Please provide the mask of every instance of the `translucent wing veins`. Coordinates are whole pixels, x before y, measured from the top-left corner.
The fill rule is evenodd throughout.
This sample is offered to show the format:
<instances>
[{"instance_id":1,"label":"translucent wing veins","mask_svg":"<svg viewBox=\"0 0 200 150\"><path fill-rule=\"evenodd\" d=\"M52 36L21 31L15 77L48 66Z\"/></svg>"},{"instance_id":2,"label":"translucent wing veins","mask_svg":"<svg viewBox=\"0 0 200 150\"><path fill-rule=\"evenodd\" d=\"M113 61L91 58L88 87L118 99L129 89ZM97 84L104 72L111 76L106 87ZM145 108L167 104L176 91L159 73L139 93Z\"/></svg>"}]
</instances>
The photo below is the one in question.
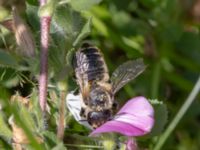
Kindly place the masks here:
<instances>
[{"instance_id":1,"label":"translucent wing veins","mask_svg":"<svg viewBox=\"0 0 200 150\"><path fill-rule=\"evenodd\" d=\"M144 71L146 67L144 63L143 64L143 59L139 58L141 59L138 59L131 61L126 62L118 67L113 73L111 77L111 80L113 91L114 94L119 91L122 87L130 81L137 77L140 74Z\"/></svg>"}]
</instances>

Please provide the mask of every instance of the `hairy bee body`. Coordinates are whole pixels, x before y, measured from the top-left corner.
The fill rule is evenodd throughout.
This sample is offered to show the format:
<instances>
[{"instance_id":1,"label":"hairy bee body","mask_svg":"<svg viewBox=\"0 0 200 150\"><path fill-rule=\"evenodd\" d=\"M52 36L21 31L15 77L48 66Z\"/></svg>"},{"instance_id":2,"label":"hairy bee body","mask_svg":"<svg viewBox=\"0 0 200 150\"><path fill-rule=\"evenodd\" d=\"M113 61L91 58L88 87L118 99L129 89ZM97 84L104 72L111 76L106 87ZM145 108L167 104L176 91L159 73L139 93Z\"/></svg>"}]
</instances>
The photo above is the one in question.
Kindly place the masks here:
<instances>
[{"instance_id":1,"label":"hairy bee body","mask_svg":"<svg viewBox=\"0 0 200 150\"><path fill-rule=\"evenodd\" d=\"M81 116L85 117L93 128L95 128L99 126L108 120L109 120L112 114L112 104L113 98L111 90L111 85L109 82L109 77L108 70L102 55L99 49L95 47L90 47L89 45L85 45L87 46L84 46L76 52L74 62L75 75L77 80L77 82L80 88L80 92L82 95L82 101L83 99L82 105Z\"/></svg>"},{"instance_id":2,"label":"hairy bee body","mask_svg":"<svg viewBox=\"0 0 200 150\"><path fill-rule=\"evenodd\" d=\"M119 66L112 74L110 78L106 64L102 54L98 48L91 46L85 43L75 54L73 65L74 67L77 84L79 85L80 99L81 107L79 116L84 119L94 128L96 128L112 118L113 112L116 108L116 103L114 99L115 94L125 85L136 77L144 71L145 67L142 59L138 59L126 62Z\"/></svg>"},{"instance_id":3,"label":"hairy bee body","mask_svg":"<svg viewBox=\"0 0 200 150\"><path fill-rule=\"evenodd\" d=\"M76 57L74 65L75 65L75 69L76 77L81 80L88 82L89 81L102 81L107 82L109 79L108 71L104 61L102 57L102 55L98 49L94 47L84 47L77 51L75 58Z\"/></svg>"}]
</instances>

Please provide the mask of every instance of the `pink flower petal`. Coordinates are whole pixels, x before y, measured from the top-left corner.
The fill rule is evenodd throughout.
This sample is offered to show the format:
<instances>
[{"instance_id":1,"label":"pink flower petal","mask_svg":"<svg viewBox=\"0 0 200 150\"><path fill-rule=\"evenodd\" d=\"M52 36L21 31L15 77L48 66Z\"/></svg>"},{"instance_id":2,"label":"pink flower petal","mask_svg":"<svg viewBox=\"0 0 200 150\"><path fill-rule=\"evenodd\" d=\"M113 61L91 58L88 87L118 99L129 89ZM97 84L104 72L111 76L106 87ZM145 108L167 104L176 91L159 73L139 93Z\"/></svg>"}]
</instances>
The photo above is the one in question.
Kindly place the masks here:
<instances>
[{"instance_id":1,"label":"pink flower petal","mask_svg":"<svg viewBox=\"0 0 200 150\"><path fill-rule=\"evenodd\" d=\"M150 132L153 126L154 122L153 114L154 114L153 108L147 100L143 97L136 97L127 102L117 114L113 120L107 122L95 130L90 134L91 136L96 135L101 133L110 132L115 132L128 136L140 136L146 134Z\"/></svg>"},{"instance_id":2,"label":"pink flower petal","mask_svg":"<svg viewBox=\"0 0 200 150\"><path fill-rule=\"evenodd\" d=\"M95 130L89 135L91 136L95 136L102 133L111 132L116 132L122 134L122 135L131 136L143 135L144 132L138 128L136 128L130 124L122 122L116 121L109 121L107 122Z\"/></svg>"},{"instance_id":3,"label":"pink flower petal","mask_svg":"<svg viewBox=\"0 0 200 150\"><path fill-rule=\"evenodd\" d=\"M153 108L146 98L141 96L139 96L134 98L133 98L126 103L120 110L117 114L128 113L128 114L139 115L143 115L152 117L154 116L154 112Z\"/></svg>"},{"instance_id":4,"label":"pink flower petal","mask_svg":"<svg viewBox=\"0 0 200 150\"><path fill-rule=\"evenodd\" d=\"M154 119L152 117L141 115L142 116L138 115L127 114L123 114L118 116L113 120L123 122L131 125L143 131L144 134L149 133L151 130L154 124ZM141 135L137 135L135 136L139 136Z\"/></svg>"}]
</instances>

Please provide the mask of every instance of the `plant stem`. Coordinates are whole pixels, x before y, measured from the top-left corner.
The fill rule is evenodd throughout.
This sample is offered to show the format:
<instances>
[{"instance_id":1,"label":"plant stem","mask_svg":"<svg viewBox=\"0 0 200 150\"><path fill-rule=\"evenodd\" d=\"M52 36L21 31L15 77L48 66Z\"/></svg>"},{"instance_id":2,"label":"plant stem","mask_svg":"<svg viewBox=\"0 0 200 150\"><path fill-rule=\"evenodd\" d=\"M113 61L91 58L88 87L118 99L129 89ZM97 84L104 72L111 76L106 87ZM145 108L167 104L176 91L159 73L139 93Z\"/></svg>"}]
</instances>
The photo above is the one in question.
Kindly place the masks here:
<instances>
[{"instance_id":1,"label":"plant stem","mask_svg":"<svg viewBox=\"0 0 200 150\"><path fill-rule=\"evenodd\" d=\"M46 102L47 88L48 70L48 42L49 42L48 38L49 32L49 28L51 17L42 17L41 20L41 49L40 66L40 73L39 88L39 92L40 104L42 111L46 111Z\"/></svg>"},{"instance_id":2,"label":"plant stem","mask_svg":"<svg viewBox=\"0 0 200 150\"><path fill-rule=\"evenodd\" d=\"M50 26L51 16L42 16L40 20L41 30L41 47L40 64L40 69L39 86L39 100L40 106L42 110L44 119L45 120L46 120L45 115L46 117L46 105L47 89L48 71L48 55L49 37L49 30ZM46 4L46 0L40 0L40 7L41 7ZM45 126L46 124L46 122L44 121Z\"/></svg>"},{"instance_id":3,"label":"plant stem","mask_svg":"<svg viewBox=\"0 0 200 150\"><path fill-rule=\"evenodd\" d=\"M160 81L161 67L161 66L160 62L159 62L154 65L153 74L152 81L151 90L152 88L151 93L151 98L157 98L158 94L158 92Z\"/></svg>"},{"instance_id":4,"label":"plant stem","mask_svg":"<svg viewBox=\"0 0 200 150\"><path fill-rule=\"evenodd\" d=\"M96 149L103 149L105 147L101 146L87 145L81 145L69 144L65 144L65 146L72 147L84 148L88 148L89 150L89 148Z\"/></svg>"},{"instance_id":5,"label":"plant stem","mask_svg":"<svg viewBox=\"0 0 200 150\"><path fill-rule=\"evenodd\" d=\"M200 75L193 89L184 103L172 121L168 127L165 131L161 136L154 149L155 150L160 150L166 141L169 136L175 128L188 109L191 105L192 103L195 99L195 98L199 92L200 90Z\"/></svg>"},{"instance_id":6,"label":"plant stem","mask_svg":"<svg viewBox=\"0 0 200 150\"><path fill-rule=\"evenodd\" d=\"M61 140L62 140L64 136L65 122L65 103L66 91L61 91L60 96L61 101L60 102L59 115L59 119L57 129L57 137Z\"/></svg>"}]
</instances>

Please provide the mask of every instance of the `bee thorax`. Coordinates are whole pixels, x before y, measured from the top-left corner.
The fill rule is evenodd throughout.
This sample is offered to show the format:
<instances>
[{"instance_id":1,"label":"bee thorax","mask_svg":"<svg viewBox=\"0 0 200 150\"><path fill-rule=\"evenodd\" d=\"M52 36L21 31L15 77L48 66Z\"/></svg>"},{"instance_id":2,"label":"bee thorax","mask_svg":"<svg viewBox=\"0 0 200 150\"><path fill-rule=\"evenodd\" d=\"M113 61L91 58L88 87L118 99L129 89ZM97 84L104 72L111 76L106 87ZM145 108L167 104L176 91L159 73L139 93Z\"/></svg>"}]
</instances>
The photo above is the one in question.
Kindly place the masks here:
<instances>
[{"instance_id":1,"label":"bee thorax","mask_svg":"<svg viewBox=\"0 0 200 150\"><path fill-rule=\"evenodd\" d=\"M89 96L90 100L89 101L89 107L90 107L98 111L100 111L104 109L110 109L112 107L112 103L111 94L109 92L102 88L98 86L97 87L92 89Z\"/></svg>"}]
</instances>

